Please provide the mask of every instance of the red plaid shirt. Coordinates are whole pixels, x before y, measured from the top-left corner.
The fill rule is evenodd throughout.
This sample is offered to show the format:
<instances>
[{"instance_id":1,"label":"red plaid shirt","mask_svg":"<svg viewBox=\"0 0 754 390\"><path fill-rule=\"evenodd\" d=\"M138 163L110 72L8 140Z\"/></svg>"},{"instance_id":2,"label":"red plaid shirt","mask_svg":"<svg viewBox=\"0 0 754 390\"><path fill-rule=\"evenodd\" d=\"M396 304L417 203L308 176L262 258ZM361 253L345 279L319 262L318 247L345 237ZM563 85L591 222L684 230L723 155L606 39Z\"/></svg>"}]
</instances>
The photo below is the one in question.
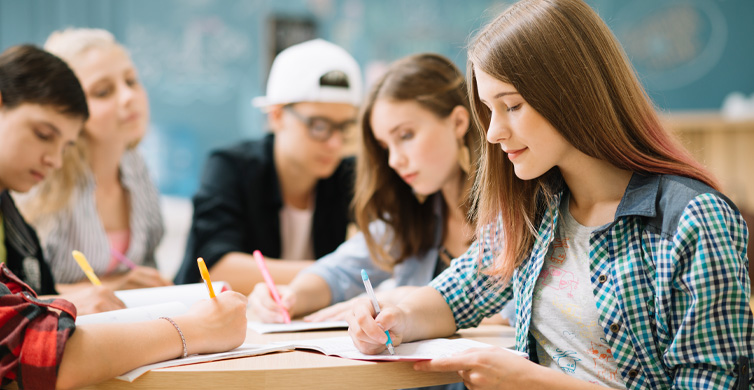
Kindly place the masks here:
<instances>
[{"instance_id":1,"label":"red plaid shirt","mask_svg":"<svg viewBox=\"0 0 754 390\"><path fill-rule=\"evenodd\" d=\"M3 385L13 380L17 381L20 388L37 389L55 389L58 367L61 361L66 342L75 329L76 310L73 304L62 299L44 300L38 299L35 292L8 269L4 263L0 265L0 329L0 377Z\"/></svg>"}]
</instances>

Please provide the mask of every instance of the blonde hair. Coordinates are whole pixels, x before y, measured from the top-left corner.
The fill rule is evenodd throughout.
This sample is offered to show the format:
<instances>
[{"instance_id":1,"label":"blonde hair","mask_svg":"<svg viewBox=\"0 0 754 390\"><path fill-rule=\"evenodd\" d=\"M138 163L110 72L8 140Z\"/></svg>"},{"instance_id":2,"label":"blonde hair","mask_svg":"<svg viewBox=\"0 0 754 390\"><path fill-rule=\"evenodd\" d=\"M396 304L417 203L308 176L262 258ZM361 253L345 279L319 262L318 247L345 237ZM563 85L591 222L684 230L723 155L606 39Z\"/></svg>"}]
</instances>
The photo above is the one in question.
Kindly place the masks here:
<instances>
[{"instance_id":1,"label":"blonde hair","mask_svg":"<svg viewBox=\"0 0 754 390\"><path fill-rule=\"evenodd\" d=\"M25 217L40 230L44 236L44 217L54 214L68 206L73 190L80 181L85 180L85 175L89 168L87 163L88 147L86 132L82 131L78 138L74 147L69 148L64 152L62 167L51 174L33 190L31 194L20 202L20 207ZM111 33L105 30L88 28L69 28L53 32L48 38L44 46L45 50L59 57L70 65L74 61L90 50L115 47L125 50L115 39Z\"/></svg>"},{"instance_id":2,"label":"blonde hair","mask_svg":"<svg viewBox=\"0 0 754 390\"><path fill-rule=\"evenodd\" d=\"M484 141L492 113L480 102L474 71L482 71L501 81L513 85L525 101L540 114L574 147L587 155L607 162L619 168L643 174L664 174L686 176L717 188L714 178L662 127L651 101L643 88L616 38L594 10L581 0L524 0L513 5L482 29L472 42L468 51L468 86L473 118ZM499 146L484 142L474 196L478 231L494 224L502 216L502 228L492 228L493 247L503 248L491 273L507 279L529 255L535 240L536 229L550 201L565 184L557 167L534 180L521 180L515 175L512 164L505 157Z\"/></svg>"}]
</instances>

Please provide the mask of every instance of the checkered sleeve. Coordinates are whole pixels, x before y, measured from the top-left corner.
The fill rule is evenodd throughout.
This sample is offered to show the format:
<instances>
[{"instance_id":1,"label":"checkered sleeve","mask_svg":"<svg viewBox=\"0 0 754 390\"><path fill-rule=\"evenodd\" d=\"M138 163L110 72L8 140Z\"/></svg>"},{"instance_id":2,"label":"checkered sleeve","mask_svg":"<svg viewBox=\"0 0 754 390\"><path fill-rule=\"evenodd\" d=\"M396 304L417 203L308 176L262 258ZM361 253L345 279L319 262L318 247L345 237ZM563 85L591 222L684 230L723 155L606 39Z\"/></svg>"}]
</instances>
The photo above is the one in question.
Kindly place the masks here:
<instances>
[{"instance_id":1,"label":"checkered sleeve","mask_svg":"<svg viewBox=\"0 0 754 390\"><path fill-rule=\"evenodd\" d=\"M671 341L663 356L664 363L675 372L673 389L732 389L740 376L748 381L754 356L754 342L753 338L754 322L749 305L750 289L746 251L748 239L748 230L739 212L735 210L724 200L713 194L702 194L693 199L686 207L679 221L679 225L671 244L669 253L675 260L670 279L671 296L668 309Z\"/></svg>"},{"instance_id":2,"label":"checkered sleeve","mask_svg":"<svg viewBox=\"0 0 754 390\"><path fill-rule=\"evenodd\" d=\"M512 299L512 288L507 284L498 283L495 279L483 273L484 269L493 263L495 254L491 247L492 243L488 232L486 232L481 240L475 241L463 255L453 260L448 268L429 283L434 288L441 294L448 304L454 316L457 328L461 329L477 326L483 318L499 313L507 302ZM479 253L482 249L481 258Z\"/></svg>"},{"instance_id":3,"label":"checkered sleeve","mask_svg":"<svg viewBox=\"0 0 754 390\"><path fill-rule=\"evenodd\" d=\"M57 381L57 371L62 358L65 344L74 330L75 307L69 302L60 299L50 300L39 300L31 289L13 275L3 263L0 287L0 375L3 385L15 379L20 389L54 389Z\"/></svg>"}]
</instances>

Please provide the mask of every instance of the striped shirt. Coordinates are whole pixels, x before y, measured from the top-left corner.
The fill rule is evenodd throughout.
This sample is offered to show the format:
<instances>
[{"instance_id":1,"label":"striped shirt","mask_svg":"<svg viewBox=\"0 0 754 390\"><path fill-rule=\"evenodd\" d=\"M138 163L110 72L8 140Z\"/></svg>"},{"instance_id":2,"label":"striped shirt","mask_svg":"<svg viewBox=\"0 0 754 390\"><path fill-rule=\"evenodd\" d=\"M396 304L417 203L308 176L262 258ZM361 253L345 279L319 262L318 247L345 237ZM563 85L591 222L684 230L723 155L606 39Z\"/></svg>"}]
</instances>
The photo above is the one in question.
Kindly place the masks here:
<instances>
[{"instance_id":1,"label":"striped shirt","mask_svg":"<svg viewBox=\"0 0 754 390\"><path fill-rule=\"evenodd\" d=\"M56 283L74 283L86 278L71 255L72 250L79 250L85 254L96 274L102 276L108 271L111 259L110 244L96 207L95 194L96 184L92 173L88 172L87 176L79 183L72 193L70 205L57 213L45 218L38 226L45 255L50 265ZM129 212L130 240L126 257L138 265L156 267L155 250L164 233L163 221L159 205L159 194L150 177L145 162L137 150L129 150L122 157L120 167L121 184L129 194ZM120 273L128 271L126 265L120 264L113 272Z\"/></svg>"},{"instance_id":2,"label":"striped shirt","mask_svg":"<svg viewBox=\"0 0 754 390\"><path fill-rule=\"evenodd\" d=\"M749 388L751 365L754 354L754 318L749 307L750 291L747 254L748 230L738 210L727 198L697 181L675 176L646 176L634 174L618 207L614 221L592 232L589 239L589 260L590 282L599 317L598 321L618 367L618 375L629 389L733 389L738 380L740 388ZM530 257L515 270L511 283L497 288L489 288L496 281L479 271L493 262L500 248L493 246L489 231L430 284L443 295L450 307L459 328L475 327L484 317L499 311L512 298L517 303L516 349L535 355L530 336L533 291L558 224L561 193L549 205L540 223Z\"/></svg>"}]
</instances>

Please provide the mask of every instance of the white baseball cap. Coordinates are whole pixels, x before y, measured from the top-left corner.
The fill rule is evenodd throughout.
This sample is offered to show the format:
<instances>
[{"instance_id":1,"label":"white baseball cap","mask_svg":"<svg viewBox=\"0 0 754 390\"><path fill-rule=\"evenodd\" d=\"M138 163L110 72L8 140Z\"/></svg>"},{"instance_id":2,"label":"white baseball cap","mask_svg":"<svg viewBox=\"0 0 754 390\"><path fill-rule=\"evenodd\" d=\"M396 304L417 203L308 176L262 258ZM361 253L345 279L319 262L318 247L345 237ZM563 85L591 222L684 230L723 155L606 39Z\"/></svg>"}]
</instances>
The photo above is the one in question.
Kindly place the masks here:
<instances>
[{"instance_id":1,"label":"white baseball cap","mask_svg":"<svg viewBox=\"0 0 754 390\"><path fill-rule=\"evenodd\" d=\"M362 84L360 68L355 59L341 47L321 39L314 39L287 48L277 55L272 64L267 84L266 96L257 97L252 100L252 104L257 107L300 102L313 102L346 103L358 106L362 99ZM323 85L322 77L332 72L339 72L342 80L342 86Z\"/></svg>"}]
</instances>

